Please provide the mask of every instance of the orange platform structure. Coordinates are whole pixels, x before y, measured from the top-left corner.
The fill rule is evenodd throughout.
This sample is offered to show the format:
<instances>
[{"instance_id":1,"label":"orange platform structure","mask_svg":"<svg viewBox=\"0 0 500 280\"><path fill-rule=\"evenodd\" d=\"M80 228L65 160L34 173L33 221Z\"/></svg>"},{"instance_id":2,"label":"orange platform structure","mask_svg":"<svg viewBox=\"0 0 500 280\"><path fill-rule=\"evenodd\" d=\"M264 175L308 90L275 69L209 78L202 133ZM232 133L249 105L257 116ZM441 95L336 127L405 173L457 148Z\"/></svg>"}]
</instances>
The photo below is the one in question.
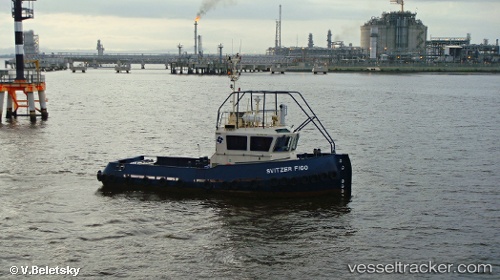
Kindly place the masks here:
<instances>
[{"instance_id":1,"label":"orange platform structure","mask_svg":"<svg viewBox=\"0 0 500 280\"><path fill-rule=\"evenodd\" d=\"M25 71L25 80L17 80L15 74L6 71L0 74L0 122L2 119L5 99L7 100L5 117L8 119L19 116L29 116L32 122L36 121L37 116L41 116L42 121L48 119L46 90L45 77L39 73L38 62L34 62L37 66L34 71ZM35 96L36 92L39 95L37 100Z\"/></svg>"}]
</instances>

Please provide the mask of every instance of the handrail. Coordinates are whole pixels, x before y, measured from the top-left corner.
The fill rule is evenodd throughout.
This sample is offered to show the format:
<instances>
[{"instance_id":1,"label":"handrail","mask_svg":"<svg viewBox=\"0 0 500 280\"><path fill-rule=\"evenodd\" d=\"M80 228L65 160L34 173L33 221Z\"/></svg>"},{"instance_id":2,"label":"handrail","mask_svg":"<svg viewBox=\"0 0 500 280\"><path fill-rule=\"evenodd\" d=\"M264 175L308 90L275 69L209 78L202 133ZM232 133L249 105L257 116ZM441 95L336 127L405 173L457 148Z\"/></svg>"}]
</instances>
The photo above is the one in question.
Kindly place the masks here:
<instances>
[{"instance_id":1,"label":"handrail","mask_svg":"<svg viewBox=\"0 0 500 280\"><path fill-rule=\"evenodd\" d=\"M27 73L25 73L25 82L28 83L32 83L37 84L46 82L45 81L45 77L46 76L35 73L31 73L31 71L27 71ZM16 74L7 74L9 75L4 75L0 76L0 83L16 83L20 82L16 79Z\"/></svg>"},{"instance_id":2,"label":"handrail","mask_svg":"<svg viewBox=\"0 0 500 280\"><path fill-rule=\"evenodd\" d=\"M237 112L242 112L239 110L240 102L247 93L251 96L254 94L258 94L263 95L263 99L265 100L267 95L274 95L276 101L278 95L284 95L288 96L292 98L296 104L302 111L306 115L306 119L293 131L295 132L300 131L310 123L313 123L314 125L330 145L331 153L335 153L335 143L333 139L324 126L318 117L307 102L301 93L297 91L275 91L259 90L255 91L252 90L248 91L235 91L229 94L228 96L218 108L216 124L216 130L221 126L223 112L221 112L222 109L231 98L236 95L238 102L234 105L236 105ZM267 110L263 108L263 113L271 111L277 111L277 101L274 110ZM265 120L265 115L263 115L263 120Z\"/></svg>"}]
</instances>

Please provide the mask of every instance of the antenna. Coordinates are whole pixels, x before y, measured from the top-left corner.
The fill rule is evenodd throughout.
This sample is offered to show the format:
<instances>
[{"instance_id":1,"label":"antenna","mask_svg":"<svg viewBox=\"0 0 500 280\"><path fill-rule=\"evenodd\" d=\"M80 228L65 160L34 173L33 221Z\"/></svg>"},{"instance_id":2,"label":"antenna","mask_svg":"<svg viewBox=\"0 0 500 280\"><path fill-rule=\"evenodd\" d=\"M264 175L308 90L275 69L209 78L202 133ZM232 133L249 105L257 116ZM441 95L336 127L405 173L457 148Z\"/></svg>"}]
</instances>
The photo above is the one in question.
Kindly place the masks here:
<instances>
[{"instance_id":1,"label":"antenna","mask_svg":"<svg viewBox=\"0 0 500 280\"><path fill-rule=\"evenodd\" d=\"M390 3L393 4L397 4L401 5L401 12L404 12L404 0L390 0Z\"/></svg>"}]
</instances>

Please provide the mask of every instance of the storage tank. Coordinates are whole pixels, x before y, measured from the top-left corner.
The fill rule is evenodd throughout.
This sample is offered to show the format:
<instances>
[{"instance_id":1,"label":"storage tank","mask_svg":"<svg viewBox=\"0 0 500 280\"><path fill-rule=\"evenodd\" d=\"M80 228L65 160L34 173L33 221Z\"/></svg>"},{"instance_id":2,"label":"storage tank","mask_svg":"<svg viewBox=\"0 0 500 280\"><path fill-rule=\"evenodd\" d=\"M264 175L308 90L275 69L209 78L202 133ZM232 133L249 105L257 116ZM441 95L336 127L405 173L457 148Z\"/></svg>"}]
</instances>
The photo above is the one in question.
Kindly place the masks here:
<instances>
[{"instance_id":1,"label":"storage tank","mask_svg":"<svg viewBox=\"0 0 500 280\"><path fill-rule=\"evenodd\" d=\"M427 27L420 20L416 19L416 13L412 13L408 12L397 12L383 13L381 17L373 17L361 27L361 46L365 51L366 54L370 54L369 51L373 43L372 31L375 27L377 31L376 43L377 47L376 55L378 56L383 53L389 54L394 52L403 53L425 53L425 43L427 36Z\"/></svg>"}]
</instances>

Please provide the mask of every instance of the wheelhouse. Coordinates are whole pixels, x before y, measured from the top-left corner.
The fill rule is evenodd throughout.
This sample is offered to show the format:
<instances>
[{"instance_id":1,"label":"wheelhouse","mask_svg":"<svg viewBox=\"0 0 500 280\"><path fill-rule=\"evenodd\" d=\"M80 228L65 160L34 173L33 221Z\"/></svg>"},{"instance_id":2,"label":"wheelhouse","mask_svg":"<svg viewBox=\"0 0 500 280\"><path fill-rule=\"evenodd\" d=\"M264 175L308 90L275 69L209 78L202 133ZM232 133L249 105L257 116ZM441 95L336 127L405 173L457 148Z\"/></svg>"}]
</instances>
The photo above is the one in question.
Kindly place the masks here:
<instances>
[{"instance_id":1,"label":"wheelhouse","mask_svg":"<svg viewBox=\"0 0 500 280\"><path fill-rule=\"evenodd\" d=\"M334 142L300 94L295 92L246 91L248 92L233 92L220 107L218 112L215 135L216 145L215 153L211 158L211 166L259 162L264 161L274 161L297 159L296 152L300 136L299 131L306 125L311 122L315 124L331 145L332 151L334 153ZM295 101L306 115L306 120L296 128L288 126L286 122L287 105L278 103L278 95L285 95L291 97L291 100ZM294 95L299 95L297 99Z\"/></svg>"}]
</instances>

